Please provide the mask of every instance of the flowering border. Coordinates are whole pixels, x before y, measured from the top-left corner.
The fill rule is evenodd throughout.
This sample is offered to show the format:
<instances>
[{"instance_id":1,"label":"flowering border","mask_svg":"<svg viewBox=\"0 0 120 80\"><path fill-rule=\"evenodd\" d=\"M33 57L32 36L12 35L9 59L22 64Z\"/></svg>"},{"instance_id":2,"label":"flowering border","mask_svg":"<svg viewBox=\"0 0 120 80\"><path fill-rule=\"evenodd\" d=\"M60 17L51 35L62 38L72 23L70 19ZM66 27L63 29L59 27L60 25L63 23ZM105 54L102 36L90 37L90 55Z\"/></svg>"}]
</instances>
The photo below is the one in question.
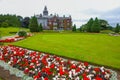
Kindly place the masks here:
<instances>
[{"instance_id":1,"label":"flowering border","mask_svg":"<svg viewBox=\"0 0 120 80\"><path fill-rule=\"evenodd\" d=\"M1 46L0 53L0 60L4 60L0 62L0 64L5 70L9 70L10 72L10 74L14 74L18 77L27 78L23 80L28 80L32 80L34 77L34 80L40 79L45 80L51 79L54 80L62 79L63 80L72 80L70 79L79 80L81 79L86 80L93 80L93 79L97 80L101 80L105 79L110 80L117 80L115 72L109 69L107 69L103 67L95 67L90 65L86 62L82 63L84 62L75 61L71 61L68 59L67 59L53 55L51 55L43 53L30 50L10 45L8 46ZM30 77L26 76L29 75ZM16 68L13 68L14 67ZM17 68L19 69L16 69Z\"/></svg>"},{"instance_id":2,"label":"flowering border","mask_svg":"<svg viewBox=\"0 0 120 80\"><path fill-rule=\"evenodd\" d=\"M27 37L29 37L33 35L31 34L27 34L27 36L26 37L16 36L8 38L2 39L0 39L0 43L1 42L5 43L14 42L25 39Z\"/></svg>"}]
</instances>

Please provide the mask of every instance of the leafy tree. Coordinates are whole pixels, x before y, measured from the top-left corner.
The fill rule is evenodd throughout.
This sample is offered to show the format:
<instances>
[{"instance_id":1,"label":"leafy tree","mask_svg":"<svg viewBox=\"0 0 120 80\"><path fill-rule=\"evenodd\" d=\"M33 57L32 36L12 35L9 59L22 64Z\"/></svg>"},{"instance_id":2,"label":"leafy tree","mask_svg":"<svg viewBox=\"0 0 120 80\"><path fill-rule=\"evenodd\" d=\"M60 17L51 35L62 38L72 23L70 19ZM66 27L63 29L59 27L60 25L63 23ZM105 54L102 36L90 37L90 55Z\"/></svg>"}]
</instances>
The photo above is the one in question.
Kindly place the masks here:
<instances>
[{"instance_id":1,"label":"leafy tree","mask_svg":"<svg viewBox=\"0 0 120 80\"><path fill-rule=\"evenodd\" d=\"M87 31L86 27L87 29L87 24L85 24L80 27L80 32L86 32Z\"/></svg>"},{"instance_id":2,"label":"leafy tree","mask_svg":"<svg viewBox=\"0 0 120 80\"><path fill-rule=\"evenodd\" d=\"M30 19L29 17L25 17L22 22L22 27L28 28L29 27Z\"/></svg>"},{"instance_id":3,"label":"leafy tree","mask_svg":"<svg viewBox=\"0 0 120 80\"><path fill-rule=\"evenodd\" d=\"M86 29L87 32L91 32L91 28L94 21L93 18L89 18L91 19L87 22Z\"/></svg>"},{"instance_id":4,"label":"leafy tree","mask_svg":"<svg viewBox=\"0 0 120 80\"><path fill-rule=\"evenodd\" d=\"M8 26L19 27L20 26L20 22L17 16L15 15L6 14L4 15L1 14L0 17L0 25L2 28L2 23L5 22L9 23L8 24Z\"/></svg>"},{"instance_id":5,"label":"leafy tree","mask_svg":"<svg viewBox=\"0 0 120 80\"><path fill-rule=\"evenodd\" d=\"M5 27L5 28L9 26L7 22L2 22L1 27Z\"/></svg>"},{"instance_id":6,"label":"leafy tree","mask_svg":"<svg viewBox=\"0 0 120 80\"><path fill-rule=\"evenodd\" d=\"M31 32L39 32L39 26L37 20L38 19L34 16L33 16L30 21L30 23L29 28Z\"/></svg>"},{"instance_id":7,"label":"leafy tree","mask_svg":"<svg viewBox=\"0 0 120 80\"><path fill-rule=\"evenodd\" d=\"M100 26L98 18L96 17L94 22L93 23L92 27L91 28L91 32L94 32L99 33L100 31Z\"/></svg>"},{"instance_id":8,"label":"leafy tree","mask_svg":"<svg viewBox=\"0 0 120 80\"><path fill-rule=\"evenodd\" d=\"M115 33L119 33L120 31L120 27L118 23L117 22L115 29Z\"/></svg>"},{"instance_id":9,"label":"leafy tree","mask_svg":"<svg viewBox=\"0 0 120 80\"><path fill-rule=\"evenodd\" d=\"M109 29L109 25L107 21L102 19L99 20L101 30L105 30Z\"/></svg>"},{"instance_id":10,"label":"leafy tree","mask_svg":"<svg viewBox=\"0 0 120 80\"><path fill-rule=\"evenodd\" d=\"M18 20L20 23L20 27L22 27L22 25L23 17L21 16L17 16Z\"/></svg>"},{"instance_id":11,"label":"leafy tree","mask_svg":"<svg viewBox=\"0 0 120 80\"><path fill-rule=\"evenodd\" d=\"M75 33L76 29L76 26L75 23L72 29L72 31L74 31Z\"/></svg>"}]
</instances>

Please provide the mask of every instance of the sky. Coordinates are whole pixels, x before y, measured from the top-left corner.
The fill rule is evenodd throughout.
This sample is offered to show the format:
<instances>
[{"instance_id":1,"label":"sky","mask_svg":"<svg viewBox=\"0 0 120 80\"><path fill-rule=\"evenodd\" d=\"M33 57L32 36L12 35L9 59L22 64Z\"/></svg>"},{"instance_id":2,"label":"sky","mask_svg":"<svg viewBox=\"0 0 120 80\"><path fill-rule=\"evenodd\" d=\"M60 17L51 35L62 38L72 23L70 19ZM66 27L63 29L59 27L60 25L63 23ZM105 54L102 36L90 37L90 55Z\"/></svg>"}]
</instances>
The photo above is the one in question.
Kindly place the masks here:
<instances>
[{"instance_id":1,"label":"sky","mask_svg":"<svg viewBox=\"0 0 120 80\"><path fill-rule=\"evenodd\" d=\"M73 23L77 25L77 27L79 27L84 24L92 17L94 18L97 17L101 19L107 20L110 25L114 26L117 24L115 23L120 23L120 0L0 0L0 14L13 14L20 15L24 17L28 16L30 17L34 15L34 14L38 14L42 13L45 5L47 6L50 15L51 14L58 14L59 16L63 16L63 15L67 16L71 15Z\"/></svg>"}]
</instances>

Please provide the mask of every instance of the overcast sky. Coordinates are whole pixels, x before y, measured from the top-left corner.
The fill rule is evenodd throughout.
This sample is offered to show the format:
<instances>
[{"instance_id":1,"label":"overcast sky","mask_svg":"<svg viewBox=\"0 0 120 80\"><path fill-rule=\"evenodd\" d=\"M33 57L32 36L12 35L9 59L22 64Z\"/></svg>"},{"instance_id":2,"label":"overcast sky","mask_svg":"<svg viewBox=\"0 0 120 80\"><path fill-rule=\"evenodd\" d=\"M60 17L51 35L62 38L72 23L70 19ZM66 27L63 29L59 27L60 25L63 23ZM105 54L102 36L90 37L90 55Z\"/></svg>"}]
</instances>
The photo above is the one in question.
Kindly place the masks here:
<instances>
[{"instance_id":1,"label":"overcast sky","mask_svg":"<svg viewBox=\"0 0 120 80\"><path fill-rule=\"evenodd\" d=\"M38 14L42 13L43 10L45 5L47 6L49 13L50 14L59 14L59 16L63 16L64 15L68 16L70 15L72 16L73 24L77 24L77 26L79 26L85 23L90 19L88 18L94 17L92 18L97 17L102 19L109 20L107 21L111 24L120 23L120 0L0 0L0 14L8 14L6 13L20 15L24 17L26 16L30 16L28 17L35 15L33 14Z\"/></svg>"}]
</instances>

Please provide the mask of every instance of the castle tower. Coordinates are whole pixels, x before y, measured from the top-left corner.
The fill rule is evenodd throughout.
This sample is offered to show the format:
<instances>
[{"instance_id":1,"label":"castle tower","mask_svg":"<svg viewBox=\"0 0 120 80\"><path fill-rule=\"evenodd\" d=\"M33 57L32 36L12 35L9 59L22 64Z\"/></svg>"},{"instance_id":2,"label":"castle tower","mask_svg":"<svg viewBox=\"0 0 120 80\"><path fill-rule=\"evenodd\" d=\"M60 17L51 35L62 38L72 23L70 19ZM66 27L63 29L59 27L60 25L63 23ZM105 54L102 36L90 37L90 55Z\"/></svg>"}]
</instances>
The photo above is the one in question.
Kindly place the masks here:
<instances>
[{"instance_id":1,"label":"castle tower","mask_svg":"<svg viewBox=\"0 0 120 80\"><path fill-rule=\"evenodd\" d=\"M43 12L43 16L48 16L48 11L46 6L45 5Z\"/></svg>"}]
</instances>

